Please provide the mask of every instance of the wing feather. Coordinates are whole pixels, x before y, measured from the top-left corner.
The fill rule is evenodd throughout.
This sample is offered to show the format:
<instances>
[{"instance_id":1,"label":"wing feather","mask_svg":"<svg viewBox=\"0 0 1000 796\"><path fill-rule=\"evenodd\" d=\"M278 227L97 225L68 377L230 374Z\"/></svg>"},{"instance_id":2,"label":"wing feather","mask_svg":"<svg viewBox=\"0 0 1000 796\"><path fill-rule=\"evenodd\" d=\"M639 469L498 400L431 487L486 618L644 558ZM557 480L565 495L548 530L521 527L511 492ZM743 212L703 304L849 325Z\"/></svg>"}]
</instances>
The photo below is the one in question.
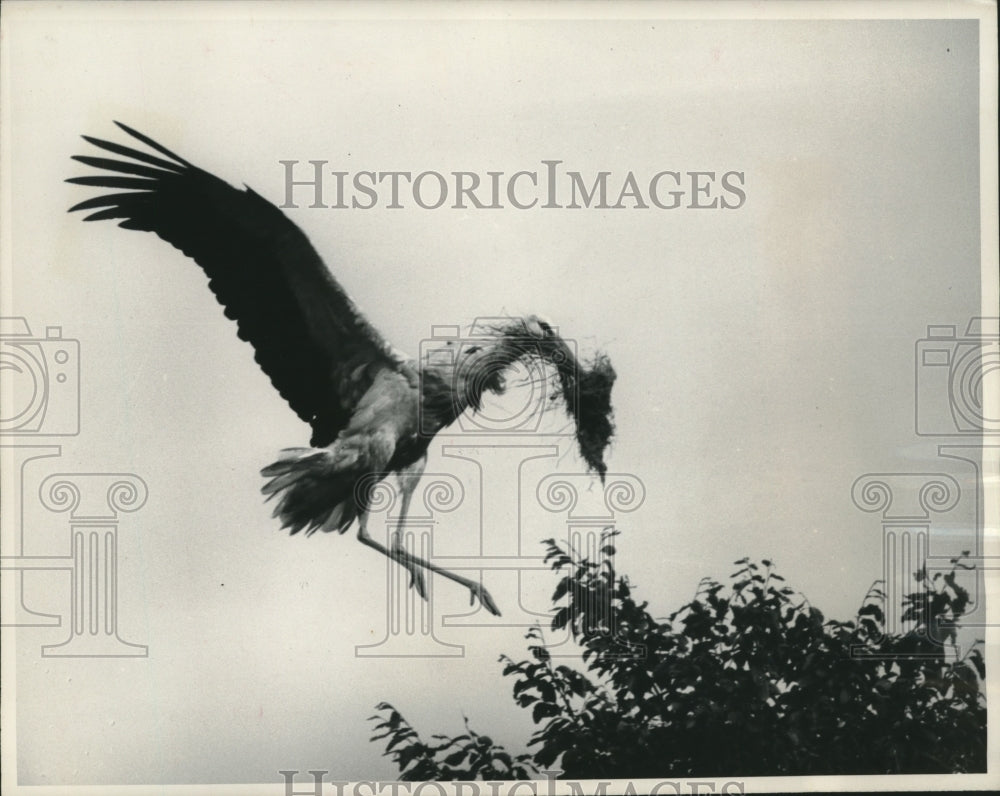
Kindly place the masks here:
<instances>
[{"instance_id":1,"label":"wing feather","mask_svg":"<svg viewBox=\"0 0 1000 796\"><path fill-rule=\"evenodd\" d=\"M84 135L82 138L93 145L110 152L127 157L168 170L179 172L184 170L186 164L164 160L140 151L115 143Z\"/></svg>"},{"instance_id":2,"label":"wing feather","mask_svg":"<svg viewBox=\"0 0 1000 796\"><path fill-rule=\"evenodd\" d=\"M103 176L87 176L66 179L67 182L88 186L154 190L158 185L158 180L143 179L131 177L111 177Z\"/></svg>"},{"instance_id":3,"label":"wing feather","mask_svg":"<svg viewBox=\"0 0 1000 796\"><path fill-rule=\"evenodd\" d=\"M153 178L158 178L162 169L114 159L77 155L70 158L89 166L117 172Z\"/></svg>"},{"instance_id":4,"label":"wing feather","mask_svg":"<svg viewBox=\"0 0 1000 796\"><path fill-rule=\"evenodd\" d=\"M109 189L128 189L91 198L74 205L70 211L93 210L84 220L121 219L119 227L153 232L196 261L207 275L210 287L229 318L236 321L238 336L255 347L255 360L299 417L313 426L312 445L328 445L348 422L359 401L383 368L399 370L404 361L366 320L323 263L304 233L277 207L250 189L240 190L189 163L141 133L119 123L119 127L169 160L101 139L83 136L90 144L129 160L76 155L76 161L105 171L101 174L70 178L67 182Z\"/></svg>"}]
</instances>

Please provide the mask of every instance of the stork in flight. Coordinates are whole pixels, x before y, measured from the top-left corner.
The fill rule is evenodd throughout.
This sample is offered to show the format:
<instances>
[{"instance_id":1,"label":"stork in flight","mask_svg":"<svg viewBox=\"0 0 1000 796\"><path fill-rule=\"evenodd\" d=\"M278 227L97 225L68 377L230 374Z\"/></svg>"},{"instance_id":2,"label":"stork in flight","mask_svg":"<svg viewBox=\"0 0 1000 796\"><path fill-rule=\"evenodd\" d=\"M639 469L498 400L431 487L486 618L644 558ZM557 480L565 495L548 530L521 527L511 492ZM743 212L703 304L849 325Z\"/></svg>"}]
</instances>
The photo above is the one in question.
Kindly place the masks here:
<instances>
[{"instance_id":1,"label":"stork in flight","mask_svg":"<svg viewBox=\"0 0 1000 796\"><path fill-rule=\"evenodd\" d=\"M423 569L462 584L493 615L501 613L483 585L415 556L403 548L401 534L410 499L425 465L430 439L466 411L479 412L484 392L503 393L507 369L533 358L547 364L555 392L575 424L578 447L589 469L605 477L604 453L613 432L610 392L616 374L603 354L585 366L549 324L534 315L492 324L485 338L452 346L451 355L419 363L395 350L365 318L330 273L304 233L282 211L249 188L242 191L182 159L148 137L116 121L124 132L146 145L157 155L84 135L85 141L122 159L74 155L75 160L104 171L67 181L116 191L78 202L70 211L93 210L84 220L118 219L121 228L153 232L199 263L227 317L236 321L238 337L254 346L256 361L297 415L312 427L311 447L285 449L277 462L263 469L265 496L277 499L275 514L290 532L345 531L358 519L358 539L408 569L411 585L426 599ZM401 517L388 548L370 536L365 525L371 484L394 473L400 479Z\"/></svg>"}]
</instances>

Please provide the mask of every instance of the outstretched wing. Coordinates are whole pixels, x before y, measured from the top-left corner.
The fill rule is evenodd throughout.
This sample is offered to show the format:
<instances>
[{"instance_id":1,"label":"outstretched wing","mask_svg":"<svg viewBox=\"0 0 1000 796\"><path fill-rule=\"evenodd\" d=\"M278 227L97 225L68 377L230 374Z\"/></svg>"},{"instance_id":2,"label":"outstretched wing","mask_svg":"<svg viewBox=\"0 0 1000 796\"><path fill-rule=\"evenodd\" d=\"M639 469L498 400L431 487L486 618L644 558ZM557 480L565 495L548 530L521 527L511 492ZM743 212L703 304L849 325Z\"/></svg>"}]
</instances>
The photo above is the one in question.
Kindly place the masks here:
<instances>
[{"instance_id":1,"label":"outstretched wing","mask_svg":"<svg viewBox=\"0 0 1000 796\"><path fill-rule=\"evenodd\" d=\"M191 164L135 130L116 122L121 129L158 152L159 156L84 135L89 143L123 158L73 156L80 163L105 170L99 175L70 178L68 182L108 189L126 189L81 201L69 211L94 210L85 220L119 219L122 228L154 232L197 262L209 277L209 285L230 319L237 321L239 337L253 345L258 363L296 413L313 427L312 445L328 445L349 420L355 406L381 368L398 368L403 360L361 314L330 273L304 233L274 205L249 189L241 191Z\"/></svg>"}]
</instances>

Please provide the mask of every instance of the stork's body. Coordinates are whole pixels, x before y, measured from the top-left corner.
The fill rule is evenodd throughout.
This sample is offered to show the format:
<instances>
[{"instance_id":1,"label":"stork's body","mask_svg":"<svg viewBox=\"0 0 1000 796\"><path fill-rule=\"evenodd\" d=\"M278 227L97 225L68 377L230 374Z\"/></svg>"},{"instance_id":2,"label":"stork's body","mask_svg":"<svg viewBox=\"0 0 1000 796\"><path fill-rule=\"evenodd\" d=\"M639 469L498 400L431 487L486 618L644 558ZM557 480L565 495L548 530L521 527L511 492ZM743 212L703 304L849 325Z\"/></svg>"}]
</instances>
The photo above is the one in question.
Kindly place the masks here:
<instances>
[{"instance_id":1,"label":"stork's body","mask_svg":"<svg viewBox=\"0 0 1000 796\"><path fill-rule=\"evenodd\" d=\"M422 569L435 572L463 585L495 615L500 611L483 586L409 554L401 545L399 526L388 548L367 534L366 519L371 486L394 473L400 479L402 518L423 468L431 438L467 410L479 411L484 391L503 392L503 372L518 361L533 357L550 363L567 410L576 423L579 447L589 467L604 476L603 452L612 434L609 394L615 374L604 358L591 370L581 370L571 350L549 325L533 316L494 324L478 341L454 346L450 357L418 364L389 345L361 314L334 279L302 231L276 207L249 189L239 191L128 127L118 126L159 153L155 155L85 136L93 145L129 160L76 156L77 161L111 172L68 180L80 184L126 190L82 201L71 210L93 210L86 220L118 219L120 227L154 232L195 260L209 277L209 284L228 316L237 322L239 336L254 345L257 362L298 416L312 426L311 447L286 449L278 461L261 471L268 480L262 491L278 502L274 513L291 532L345 531L357 520L359 540L409 569L414 587L425 597Z\"/></svg>"}]
</instances>

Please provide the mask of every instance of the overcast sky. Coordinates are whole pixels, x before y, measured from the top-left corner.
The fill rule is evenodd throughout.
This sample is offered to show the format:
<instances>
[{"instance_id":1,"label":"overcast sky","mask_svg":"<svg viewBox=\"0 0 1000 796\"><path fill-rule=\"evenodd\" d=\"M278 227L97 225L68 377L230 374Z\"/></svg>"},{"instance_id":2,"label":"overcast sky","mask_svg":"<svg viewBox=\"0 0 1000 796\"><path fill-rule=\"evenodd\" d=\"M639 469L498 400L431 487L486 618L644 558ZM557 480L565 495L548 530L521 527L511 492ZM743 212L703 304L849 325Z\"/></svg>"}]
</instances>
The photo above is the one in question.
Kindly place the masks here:
<instances>
[{"instance_id":1,"label":"overcast sky","mask_svg":"<svg viewBox=\"0 0 1000 796\"><path fill-rule=\"evenodd\" d=\"M64 629L28 629L18 632L17 765L25 785L280 781L278 769L329 769L333 779L388 779L396 772L368 740L373 705L389 699L426 734L459 731L463 717L517 751L531 731L530 718L513 704L496 658L524 651L514 580L489 572L485 580L506 616L481 627L439 627L438 639L465 647L458 658L357 658L354 647L380 639L385 629L385 560L348 536L286 537L261 501L259 472L283 447L307 444L308 430L272 389L191 262L154 236L81 221L64 210L93 192L62 181L85 171L68 157L93 153L81 133L132 143L111 121L132 125L201 167L280 204L286 194L280 160L325 160L339 171L543 171L543 159L617 185L632 171L641 186L660 171L740 172L746 201L737 209L419 209L318 209L288 210L368 317L398 347L415 355L434 325L458 325L501 312L545 314L584 351L606 350L619 374L614 395L618 431L609 468L642 481L646 500L621 517L618 561L658 616L675 611L705 575L725 579L741 556L773 557L786 578L829 615L848 619L882 569L880 519L853 506L851 484L866 472L948 472L963 486L962 500L935 525L932 545L946 554L968 545L974 514L972 469L937 455L939 440L914 433L915 347L931 323L964 326L980 309L978 26L972 21L351 22L323 19L280 22L249 14L191 20L167 13L112 23L90 9L85 20L62 19L54 3L46 14L4 20L4 144L9 183L3 315L25 316L37 335L57 324L81 346L81 434L64 441L63 456L28 466L25 495L51 472L135 472L149 485L149 502L120 525L121 638L150 646L148 660L41 658L39 647L63 640ZM533 486L549 472L584 473L570 443L518 473L518 449L493 459L468 435L448 438L465 459L433 451L428 471L450 473L465 486L465 504L436 520L435 549L473 555L478 533L539 553L541 538L566 534L566 515L540 511ZM34 554L66 555L66 521L28 499L23 510ZM36 573L25 584L38 610L66 613L68 578ZM467 612L467 594L445 581L435 582L437 616ZM526 575L522 604L543 611L555 577ZM583 480L584 500L596 500L597 484ZM475 460L487 475L478 490Z\"/></svg>"}]
</instances>

